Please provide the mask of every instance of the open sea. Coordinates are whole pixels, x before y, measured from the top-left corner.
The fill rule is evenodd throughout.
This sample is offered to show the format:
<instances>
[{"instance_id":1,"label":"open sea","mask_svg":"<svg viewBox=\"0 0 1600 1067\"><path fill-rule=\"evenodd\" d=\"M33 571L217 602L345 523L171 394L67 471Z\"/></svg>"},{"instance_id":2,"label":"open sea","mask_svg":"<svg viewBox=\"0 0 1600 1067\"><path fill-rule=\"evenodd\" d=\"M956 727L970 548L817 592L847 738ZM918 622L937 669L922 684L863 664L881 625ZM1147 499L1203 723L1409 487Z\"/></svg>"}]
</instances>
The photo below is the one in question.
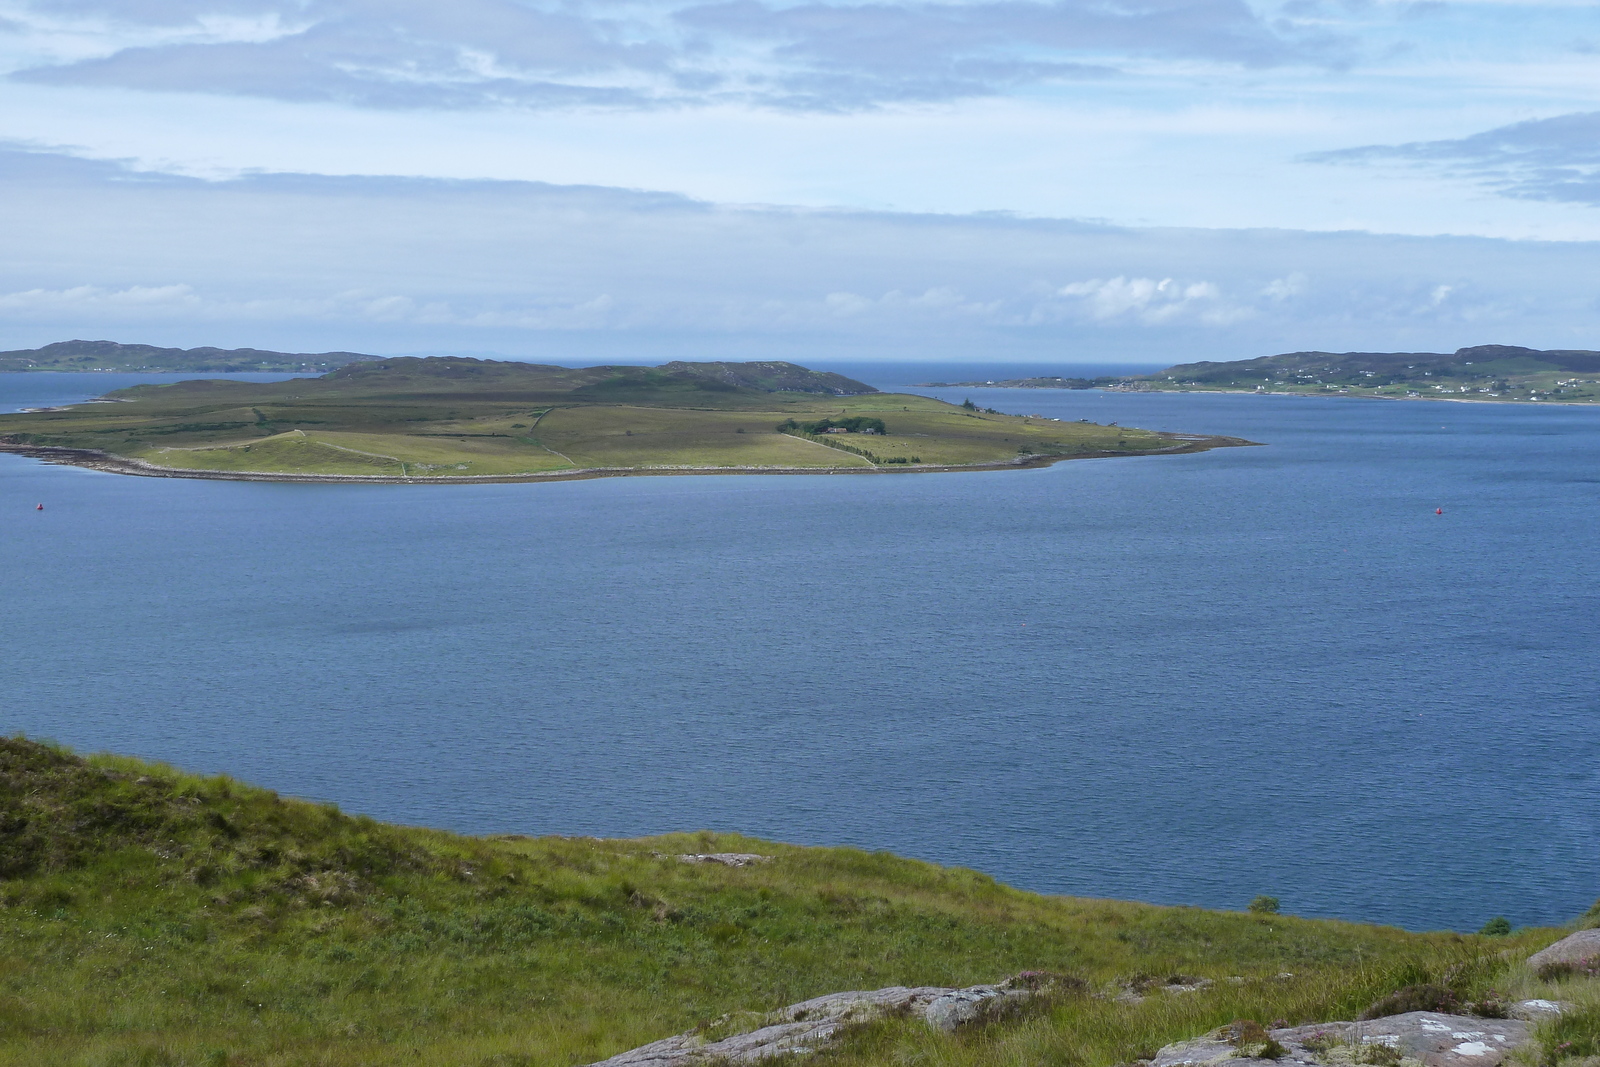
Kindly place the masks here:
<instances>
[{"instance_id":1,"label":"open sea","mask_svg":"<svg viewBox=\"0 0 1600 1067\"><path fill-rule=\"evenodd\" d=\"M932 475L641 477L542 484L419 487L240 483L116 476L0 454L0 729L217 772L384 819L464 831L617 836L712 828L804 843L852 845L973 867L1030 890L1234 909L1265 892L1296 914L1471 931L1501 913L1517 924L1565 922L1600 897L1600 408L1217 395L985 390L972 398L1005 411L1246 437L1266 445L1189 455L1067 462L1035 471ZM0 374L0 411L83 399L154 375ZM835 365L881 387L1080 368Z\"/></svg>"}]
</instances>

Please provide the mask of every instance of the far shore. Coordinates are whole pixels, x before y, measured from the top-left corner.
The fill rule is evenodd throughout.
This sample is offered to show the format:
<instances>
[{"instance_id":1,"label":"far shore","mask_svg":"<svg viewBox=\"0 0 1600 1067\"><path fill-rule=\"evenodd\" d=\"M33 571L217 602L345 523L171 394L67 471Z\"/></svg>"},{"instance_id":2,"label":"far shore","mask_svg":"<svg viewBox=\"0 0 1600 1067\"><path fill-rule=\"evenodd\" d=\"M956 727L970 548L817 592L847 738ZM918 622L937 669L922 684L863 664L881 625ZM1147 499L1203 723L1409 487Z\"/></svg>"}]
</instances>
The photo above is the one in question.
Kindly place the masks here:
<instances>
[{"instance_id":1,"label":"far shore","mask_svg":"<svg viewBox=\"0 0 1600 1067\"><path fill-rule=\"evenodd\" d=\"M1218 388L1122 388L1112 387L1096 390L1106 392L1149 393L1224 394L1237 395L1385 400L1392 401L1438 401L1477 404L1494 404L1556 406L1596 406L1600 401L1550 400L1522 400L1499 398L1480 398L1469 396L1443 396L1429 395L1407 396L1391 396L1376 394L1356 394L1336 392L1319 393L1253 390ZM999 388L987 386L973 388Z\"/></svg>"}]
</instances>

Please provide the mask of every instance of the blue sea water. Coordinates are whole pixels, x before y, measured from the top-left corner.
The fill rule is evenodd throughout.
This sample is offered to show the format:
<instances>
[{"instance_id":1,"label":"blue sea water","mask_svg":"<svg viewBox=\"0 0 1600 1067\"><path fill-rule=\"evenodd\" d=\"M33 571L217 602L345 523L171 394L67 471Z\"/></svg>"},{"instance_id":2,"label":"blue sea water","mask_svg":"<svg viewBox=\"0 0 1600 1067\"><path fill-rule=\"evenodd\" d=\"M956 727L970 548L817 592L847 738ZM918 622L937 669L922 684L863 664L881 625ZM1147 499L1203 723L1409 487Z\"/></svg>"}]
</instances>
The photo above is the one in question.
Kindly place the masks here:
<instances>
[{"instance_id":1,"label":"blue sea water","mask_svg":"<svg viewBox=\"0 0 1600 1067\"><path fill-rule=\"evenodd\" d=\"M1069 462L1034 471L942 475L681 477L442 487L259 484L124 477L0 455L0 595L5 622L0 729L219 772L391 820L471 831L619 835L711 827L806 843L849 844L974 867L1028 889L1226 908L1270 892L1292 913L1472 930L1499 913L1518 924L1566 921L1600 896L1600 409L1182 394L987 390L974 399L1003 410L1244 437L1266 444L1191 455ZM80 398L126 383L117 375L0 375L0 410ZM879 386L963 378L948 367L862 368Z\"/></svg>"}]
</instances>

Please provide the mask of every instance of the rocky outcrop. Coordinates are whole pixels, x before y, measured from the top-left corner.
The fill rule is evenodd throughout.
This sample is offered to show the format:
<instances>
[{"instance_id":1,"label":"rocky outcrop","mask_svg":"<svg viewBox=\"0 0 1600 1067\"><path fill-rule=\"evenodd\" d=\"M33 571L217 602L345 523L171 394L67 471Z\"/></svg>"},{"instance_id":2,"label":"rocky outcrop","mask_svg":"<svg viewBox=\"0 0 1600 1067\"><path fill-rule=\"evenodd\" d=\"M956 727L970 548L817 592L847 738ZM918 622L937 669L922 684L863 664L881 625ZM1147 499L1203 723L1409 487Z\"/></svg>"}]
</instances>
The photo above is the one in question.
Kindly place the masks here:
<instances>
[{"instance_id":1,"label":"rocky outcrop","mask_svg":"<svg viewBox=\"0 0 1600 1067\"><path fill-rule=\"evenodd\" d=\"M1588 960L1600 959L1600 929L1584 929L1568 936L1529 957L1528 966L1536 972L1562 965L1576 965Z\"/></svg>"},{"instance_id":2,"label":"rocky outcrop","mask_svg":"<svg viewBox=\"0 0 1600 1067\"><path fill-rule=\"evenodd\" d=\"M934 1028L951 1033L963 1027L1004 1017L1032 998L1055 987L1049 978L1026 974L1000 984L957 988L933 987L891 987L877 990L835 993L807 1000L754 1020L762 1025L728 1037L716 1037L727 1018L705 1029L677 1035L617 1055L590 1067L697 1067L714 1064L749 1065L780 1055L813 1052L827 1046L846 1027L890 1017L918 1017Z\"/></svg>"},{"instance_id":3,"label":"rocky outcrop","mask_svg":"<svg viewBox=\"0 0 1600 1067\"><path fill-rule=\"evenodd\" d=\"M680 861L688 863L709 863L732 867L743 867L772 861L773 857L767 855L743 853L711 853L707 854L683 854L676 856Z\"/></svg>"},{"instance_id":4,"label":"rocky outcrop","mask_svg":"<svg viewBox=\"0 0 1600 1067\"><path fill-rule=\"evenodd\" d=\"M1202 1038L1167 1046L1151 1061L1152 1067L1330 1067L1370 1064L1380 1067L1495 1067L1530 1036L1528 1023L1515 1019L1486 1019L1429 1012L1413 1012L1365 1022L1333 1022L1266 1031L1264 1036L1282 1048L1279 1056L1266 1040L1253 1044L1241 1042L1232 1027L1225 1027Z\"/></svg>"},{"instance_id":5,"label":"rocky outcrop","mask_svg":"<svg viewBox=\"0 0 1600 1067\"><path fill-rule=\"evenodd\" d=\"M1561 1015L1562 1003L1535 998L1510 1004L1487 1001L1477 1009L1509 1018L1487 1018L1449 1013L1455 1002L1441 1003L1442 1011L1414 1010L1362 1021L1339 1021L1267 1030L1255 1022L1240 1021L1195 1039L1166 1046L1140 1067L1501 1067L1513 1051L1530 1040L1533 1025ZM764 1016L726 1017L711 1025L633 1049L590 1067L703 1067L756 1064L771 1058L823 1050L850 1026L888 1018L915 1018L945 1033L1009 1017L1036 995L1087 994L1083 981L1049 972L1025 972L1002 983L961 988L903 987L835 993L798 1003ZM1600 930L1583 930L1529 958L1535 970L1592 964L1600 955ZM1143 976L1123 982L1114 1000L1136 1004L1155 993L1194 993L1213 986L1212 979L1175 975L1164 978ZM679 861L739 867L771 859L754 853L680 854Z\"/></svg>"}]
</instances>

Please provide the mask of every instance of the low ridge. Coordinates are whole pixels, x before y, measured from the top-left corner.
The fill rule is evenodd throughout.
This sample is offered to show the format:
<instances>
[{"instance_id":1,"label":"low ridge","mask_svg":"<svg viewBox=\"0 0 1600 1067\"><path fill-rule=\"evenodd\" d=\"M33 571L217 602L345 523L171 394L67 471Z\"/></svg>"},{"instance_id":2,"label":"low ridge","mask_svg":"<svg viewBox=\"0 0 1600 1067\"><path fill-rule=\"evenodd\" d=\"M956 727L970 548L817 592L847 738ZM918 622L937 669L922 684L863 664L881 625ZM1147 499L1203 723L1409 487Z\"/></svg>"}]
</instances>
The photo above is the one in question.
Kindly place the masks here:
<instances>
[{"instance_id":1,"label":"low ridge","mask_svg":"<svg viewBox=\"0 0 1600 1067\"><path fill-rule=\"evenodd\" d=\"M0 372L33 370L210 373L324 371L355 361L380 358L352 352L288 353L248 348L227 350L211 347L184 349L106 341L70 340L46 345L40 348L0 352Z\"/></svg>"}]
</instances>

